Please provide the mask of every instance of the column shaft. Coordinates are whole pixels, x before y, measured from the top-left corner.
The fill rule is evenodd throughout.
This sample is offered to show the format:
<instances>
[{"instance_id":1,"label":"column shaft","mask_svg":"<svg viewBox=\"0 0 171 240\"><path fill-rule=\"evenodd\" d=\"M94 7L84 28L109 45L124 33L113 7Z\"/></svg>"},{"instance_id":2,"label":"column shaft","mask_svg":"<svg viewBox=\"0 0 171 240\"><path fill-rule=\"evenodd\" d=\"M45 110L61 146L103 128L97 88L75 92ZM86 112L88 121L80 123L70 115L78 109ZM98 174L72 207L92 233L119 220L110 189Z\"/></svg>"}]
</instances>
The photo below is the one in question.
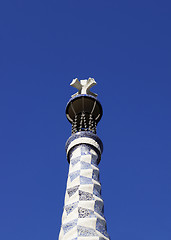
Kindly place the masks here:
<instances>
[{"instance_id":1,"label":"column shaft","mask_svg":"<svg viewBox=\"0 0 171 240\"><path fill-rule=\"evenodd\" d=\"M68 157L70 161L69 171L66 190L64 207L62 219L62 224L60 233L59 240L74 240L76 239L81 240L85 239L94 240L102 240L109 239L107 232L106 225L106 221L104 217L104 206L103 201L101 195L101 185L99 179L99 170L98 166L99 160L99 152L93 146L83 143L78 144L80 145L76 145L69 151L69 155Z\"/></svg>"}]
</instances>

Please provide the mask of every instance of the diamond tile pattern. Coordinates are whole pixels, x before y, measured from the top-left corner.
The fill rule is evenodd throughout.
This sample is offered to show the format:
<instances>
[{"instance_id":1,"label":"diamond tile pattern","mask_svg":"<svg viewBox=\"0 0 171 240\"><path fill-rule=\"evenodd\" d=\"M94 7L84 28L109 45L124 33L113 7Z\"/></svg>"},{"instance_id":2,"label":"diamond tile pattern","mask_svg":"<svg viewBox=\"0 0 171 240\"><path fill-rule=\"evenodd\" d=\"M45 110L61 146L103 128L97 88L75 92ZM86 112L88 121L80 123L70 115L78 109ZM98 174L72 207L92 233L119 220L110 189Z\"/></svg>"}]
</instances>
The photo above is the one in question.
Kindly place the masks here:
<instances>
[{"instance_id":1,"label":"diamond tile pattern","mask_svg":"<svg viewBox=\"0 0 171 240\"><path fill-rule=\"evenodd\" d=\"M101 185L99 181L98 154L89 146L85 144L81 144L72 150L70 154L70 162L69 173L67 183L67 188L65 196L65 202L62 219L62 223L60 232L59 236L59 240L106 240L110 239L107 230L106 225L106 221L104 217L104 206L103 201L101 195Z\"/></svg>"}]
</instances>

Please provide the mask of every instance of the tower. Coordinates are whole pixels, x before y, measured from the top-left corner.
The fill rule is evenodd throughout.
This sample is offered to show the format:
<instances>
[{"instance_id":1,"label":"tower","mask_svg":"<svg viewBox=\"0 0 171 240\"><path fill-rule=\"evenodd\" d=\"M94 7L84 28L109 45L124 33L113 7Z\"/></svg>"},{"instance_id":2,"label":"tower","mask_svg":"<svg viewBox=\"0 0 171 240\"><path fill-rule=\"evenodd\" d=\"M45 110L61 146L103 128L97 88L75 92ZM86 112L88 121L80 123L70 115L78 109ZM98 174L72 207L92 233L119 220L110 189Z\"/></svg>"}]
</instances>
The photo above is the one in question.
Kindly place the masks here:
<instances>
[{"instance_id":1,"label":"tower","mask_svg":"<svg viewBox=\"0 0 171 240\"><path fill-rule=\"evenodd\" d=\"M72 134L66 142L66 147L67 159L69 163L69 171L63 212L61 229L59 236L59 240L108 240L109 238L106 227L106 221L104 215L104 207L103 200L101 196L101 185L99 179L99 170L98 165L101 159L101 155L103 150L103 145L100 139L96 134L96 127L102 116L102 107L100 103L97 99L97 94L90 92L90 88L96 84L95 80L92 77L87 80L82 80L74 79L70 85L78 89L78 92L72 96L67 105L66 110L66 114L67 118L72 125Z\"/></svg>"}]
</instances>

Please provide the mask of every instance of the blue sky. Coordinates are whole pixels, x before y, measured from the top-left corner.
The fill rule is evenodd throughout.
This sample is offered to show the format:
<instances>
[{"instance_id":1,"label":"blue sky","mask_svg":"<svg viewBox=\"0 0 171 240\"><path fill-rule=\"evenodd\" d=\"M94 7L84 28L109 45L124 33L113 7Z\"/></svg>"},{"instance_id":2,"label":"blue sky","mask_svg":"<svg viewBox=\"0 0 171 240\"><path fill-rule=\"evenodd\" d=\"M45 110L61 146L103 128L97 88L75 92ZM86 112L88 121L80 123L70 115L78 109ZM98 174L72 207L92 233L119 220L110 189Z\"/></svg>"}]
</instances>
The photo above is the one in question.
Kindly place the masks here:
<instances>
[{"instance_id":1,"label":"blue sky","mask_svg":"<svg viewBox=\"0 0 171 240\"><path fill-rule=\"evenodd\" d=\"M71 127L65 116L65 106L70 97L76 91L68 85L76 77L83 79L90 77L94 77L98 84L92 90L97 93L103 107L104 115L98 126L98 135L104 143L104 151L100 165L100 169L102 188L108 231L112 239L119 240L171 240L171 113L170 109L171 99L171 5L170 1L145 0L141 1L112 1L92 0L82 1L32 0L28 1L14 0L0 0L0 7L0 166L0 239L5 240L40 240L58 240L68 169L68 165L65 154L65 142L70 135Z\"/></svg>"}]
</instances>

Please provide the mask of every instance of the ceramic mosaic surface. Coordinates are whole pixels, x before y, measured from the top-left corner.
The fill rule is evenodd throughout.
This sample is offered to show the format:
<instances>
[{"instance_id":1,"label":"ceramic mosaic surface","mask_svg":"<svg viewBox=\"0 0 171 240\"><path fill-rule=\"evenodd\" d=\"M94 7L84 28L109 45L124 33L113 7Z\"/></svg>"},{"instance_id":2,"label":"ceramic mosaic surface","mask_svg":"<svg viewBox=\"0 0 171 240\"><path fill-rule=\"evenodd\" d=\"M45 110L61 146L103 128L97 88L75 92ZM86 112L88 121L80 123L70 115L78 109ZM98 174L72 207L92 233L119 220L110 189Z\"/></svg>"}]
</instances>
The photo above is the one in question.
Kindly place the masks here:
<instances>
[{"instance_id":1,"label":"ceramic mosaic surface","mask_svg":"<svg viewBox=\"0 0 171 240\"><path fill-rule=\"evenodd\" d=\"M99 163L98 155L94 148L87 144L82 143L73 147L69 153L69 158L70 162L66 193L65 196L64 211L63 209L62 223L59 238L59 240L105 240L110 239L106 227L106 221L104 217L104 206L103 201L101 195L101 185L99 181L99 169L97 164Z\"/></svg>"}]
</instances>

